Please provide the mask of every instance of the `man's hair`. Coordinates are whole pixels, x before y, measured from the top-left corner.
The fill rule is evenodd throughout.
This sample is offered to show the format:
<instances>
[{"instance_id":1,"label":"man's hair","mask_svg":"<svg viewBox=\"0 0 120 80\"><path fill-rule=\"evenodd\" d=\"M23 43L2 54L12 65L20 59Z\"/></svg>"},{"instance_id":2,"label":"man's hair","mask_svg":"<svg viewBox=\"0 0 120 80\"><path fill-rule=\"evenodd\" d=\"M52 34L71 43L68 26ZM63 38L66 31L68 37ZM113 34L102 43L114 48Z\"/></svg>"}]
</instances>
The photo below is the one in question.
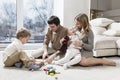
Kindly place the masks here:
<instances>
[{"instance_id":1,"label":"man's hair","mask_svg":"<svg viewBox=\"0 0 120 80\"><path fill-rule=\"evenodd\" d=\"M19 32L16 33L16 38L19 39L20 37L24 38L30 36L31 36L30 32L25 29L21 29L17 31Z\"/></svg>"},{"instance_id":2,"label":"man's hair","mask_svg":"<svg viewBox=\"0 0 120 80\"><path fill-rule=\"evenodd\" d=\"M48 21L48 24L55 24L56 26L60 25L60 19L56 16L52 16L48 19L47 23Z\"/></svg>"}]
</instances>

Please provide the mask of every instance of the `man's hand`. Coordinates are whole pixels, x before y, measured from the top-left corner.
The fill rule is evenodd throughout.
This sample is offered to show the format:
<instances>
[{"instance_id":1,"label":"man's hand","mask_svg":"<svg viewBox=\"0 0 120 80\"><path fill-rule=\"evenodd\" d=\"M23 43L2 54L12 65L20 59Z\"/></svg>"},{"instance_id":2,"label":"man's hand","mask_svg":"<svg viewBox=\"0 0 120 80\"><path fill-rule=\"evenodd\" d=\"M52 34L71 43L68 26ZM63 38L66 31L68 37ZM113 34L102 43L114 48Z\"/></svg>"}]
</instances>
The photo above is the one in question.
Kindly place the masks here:
<instances>
[{"instance_id":1,"label":"man's hand","mask_svg":"<svg viewBox=\"0 0 120 80\"><path fill-rule=\"evenodd\" d=\"M44 52L43 56L42 57L44 60L47 56L48 58L48 52Z\"/></svg>"},{"instance_id":2,"label":"man's hand","mask_svg":"<svg viewBox=\"0 0 120 80\"><path fill-rule=\"evenodd\" d=\"M57 55L57 54L61 52L59 51L58 51L54 53L46 59L47 64L48 63L51 63Z\"/></svg>"}]
</instances>

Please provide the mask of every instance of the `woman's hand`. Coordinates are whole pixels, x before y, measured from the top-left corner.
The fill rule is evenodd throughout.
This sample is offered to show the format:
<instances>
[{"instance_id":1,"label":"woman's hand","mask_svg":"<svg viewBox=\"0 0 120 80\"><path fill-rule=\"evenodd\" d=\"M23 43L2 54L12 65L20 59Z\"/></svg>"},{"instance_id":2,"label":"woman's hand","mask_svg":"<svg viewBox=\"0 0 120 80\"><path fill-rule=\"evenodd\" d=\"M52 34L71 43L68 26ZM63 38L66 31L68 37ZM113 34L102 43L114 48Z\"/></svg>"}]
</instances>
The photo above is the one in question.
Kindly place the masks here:
<instances>
[{"instance_id":1,"label":"woman's hand","mask_svg":"<svg viewBox=\"0 0 120 80\"><path fill-rule=\"evenodd\" d=\"M79 40L77 40L72 43L76 46L74 47L81 47L83 43L82 40L77 41Z\"/></svg>"}]
</instances>

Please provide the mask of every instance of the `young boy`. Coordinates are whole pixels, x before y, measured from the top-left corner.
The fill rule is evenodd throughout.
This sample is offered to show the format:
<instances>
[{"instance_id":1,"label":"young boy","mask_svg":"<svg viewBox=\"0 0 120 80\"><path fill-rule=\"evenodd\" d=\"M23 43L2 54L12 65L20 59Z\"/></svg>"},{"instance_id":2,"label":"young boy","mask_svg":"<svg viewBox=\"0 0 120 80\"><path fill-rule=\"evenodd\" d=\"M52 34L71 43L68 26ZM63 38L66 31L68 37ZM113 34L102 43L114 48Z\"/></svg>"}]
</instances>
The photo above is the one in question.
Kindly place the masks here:
<instances>
[{"instance_id":1,"label":"young boy","mask_svg":"<svg viewBox=\"0 0 120 80\"><path fill-rule=\"evenodd\" d=\"M40 66L35 64L34 63L34 59L32 59L29 57L28 56L23 50L23 44L24 44L30 39L31 35L26 29L21 29L17 32L16 37L16 39L10 44L5 48L3 56L3 60L5 65L5 67L10 67L14 65L17 67L20 67L20 65L23 65L19 62L22 62L24 66L24 67L28 67L27 68L36 70L40 68Z\"/></svg>"}]
</instances>

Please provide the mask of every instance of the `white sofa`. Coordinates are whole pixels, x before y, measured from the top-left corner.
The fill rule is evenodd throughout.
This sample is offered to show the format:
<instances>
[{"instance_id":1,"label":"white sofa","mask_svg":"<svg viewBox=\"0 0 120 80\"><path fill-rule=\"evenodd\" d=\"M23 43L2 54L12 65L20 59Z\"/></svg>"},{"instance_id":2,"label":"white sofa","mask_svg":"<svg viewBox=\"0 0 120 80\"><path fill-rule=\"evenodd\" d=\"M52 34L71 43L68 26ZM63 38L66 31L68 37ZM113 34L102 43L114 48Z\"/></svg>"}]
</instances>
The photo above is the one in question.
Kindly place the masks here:
<instances>
[{"instance_id":1,"label":"white sofa","mask_svg":"<svg viewBox=\"0 0 120 80\"><path fill-rule=\"evenodd\" d=\"M119 57L120 53L120 23L115 22L112 20L105 18L96 18L98 19L91 20L90 23L92 27L92 31L93 29L95 39L94 40L94 52L93 56L97 57L108 56L114 56L118 55Z\"/></svg>"}]
</instances>

